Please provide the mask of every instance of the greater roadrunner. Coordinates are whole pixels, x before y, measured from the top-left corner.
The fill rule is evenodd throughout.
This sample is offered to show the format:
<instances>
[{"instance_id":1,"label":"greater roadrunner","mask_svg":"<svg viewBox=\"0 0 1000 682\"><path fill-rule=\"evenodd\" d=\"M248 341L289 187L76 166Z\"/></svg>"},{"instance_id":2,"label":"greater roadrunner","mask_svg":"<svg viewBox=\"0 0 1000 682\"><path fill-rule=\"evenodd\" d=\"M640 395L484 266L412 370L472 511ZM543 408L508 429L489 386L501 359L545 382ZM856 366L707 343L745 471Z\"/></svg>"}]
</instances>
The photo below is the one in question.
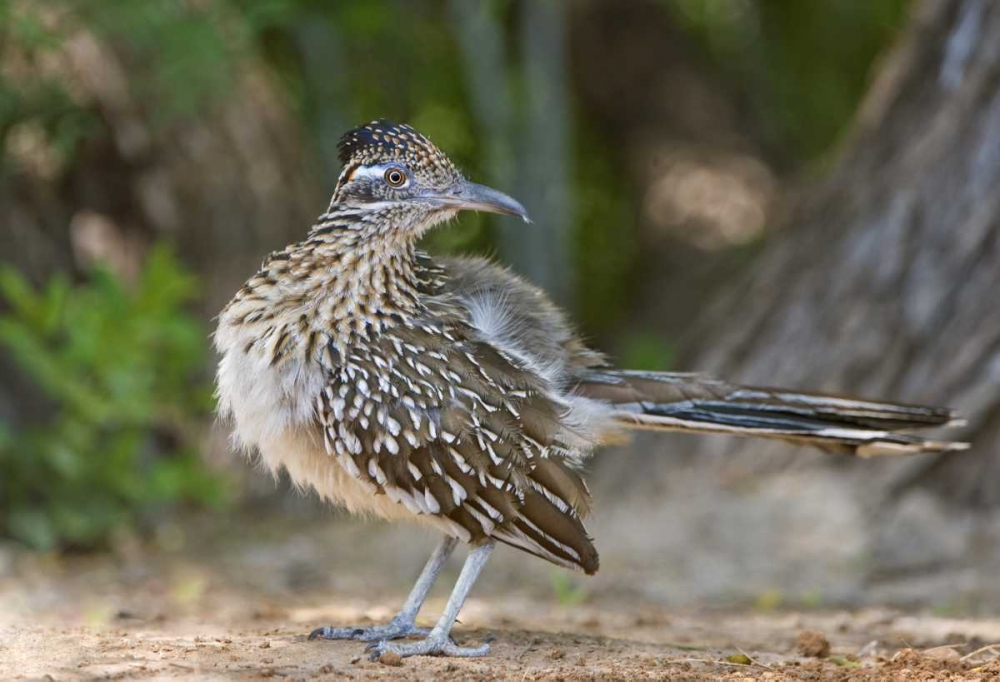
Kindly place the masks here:
<instances>
[{"instance_id":1,"label":"greater roadrunner","mask_svg":"<svg viewBox=\"0 0 1000 682\"><path fill-rule=\"evenodd\" d=\"M729 384L702 375L618 370L585 344L546 294L505 269L479 258L430 258L414 246L422 233L468 209L528 218L524 207L509 196L466 180L444 153L410 126L377 121L348 132L338 145L343 168L329 205L304 240L270 256L221 313L214 341L221 357L218 375L219 412L235 422L235 442L259 455L269 470L285 468L295 483L352 512L419 522L445 534L399 613L388 625L363 628L319 628L310 638L366 640L374 658L384 653L479 656L489 647L459 647L449 633L474 582L498 540L562 566L595 573L599 557L584 524L592 502L582 472L587 458L601 442L622 428L748 435L798 442L862 456L961 449L964 444L929 441L901 431L953 423L952 411ZM415 618L437 575L459 540L473 546L439 622L428 632L414 628ZM424 639L396 643L391 640L415 634Z\"/></svg>"}]
</instances>

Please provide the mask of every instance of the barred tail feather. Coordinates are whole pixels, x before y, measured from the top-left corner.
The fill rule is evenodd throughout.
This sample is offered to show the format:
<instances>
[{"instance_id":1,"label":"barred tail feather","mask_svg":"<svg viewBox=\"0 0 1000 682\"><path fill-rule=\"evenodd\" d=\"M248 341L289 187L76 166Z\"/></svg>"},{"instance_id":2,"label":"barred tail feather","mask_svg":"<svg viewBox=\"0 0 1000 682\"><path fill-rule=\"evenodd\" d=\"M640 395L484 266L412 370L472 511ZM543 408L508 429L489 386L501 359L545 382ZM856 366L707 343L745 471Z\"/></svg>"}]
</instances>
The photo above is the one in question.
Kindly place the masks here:
<instances>
[{"instance_id":1,"label":"barred tail feather","mask_svg":"<svg viewBox=\"0 0 1000 682\"><path fill-rule=\"evenodd\" d=\"M928 452L944 452L968 449L967 443L930 440L906 432L915 429L962 425L950 409L873 401L779 389L737 386L696 374L608 370L591 372L580 381L578 389L582 395L612 404L615 419L628 427L659 430L726 434L767 438L802 443L862 457Z\"/></svg>"}]
</instances>

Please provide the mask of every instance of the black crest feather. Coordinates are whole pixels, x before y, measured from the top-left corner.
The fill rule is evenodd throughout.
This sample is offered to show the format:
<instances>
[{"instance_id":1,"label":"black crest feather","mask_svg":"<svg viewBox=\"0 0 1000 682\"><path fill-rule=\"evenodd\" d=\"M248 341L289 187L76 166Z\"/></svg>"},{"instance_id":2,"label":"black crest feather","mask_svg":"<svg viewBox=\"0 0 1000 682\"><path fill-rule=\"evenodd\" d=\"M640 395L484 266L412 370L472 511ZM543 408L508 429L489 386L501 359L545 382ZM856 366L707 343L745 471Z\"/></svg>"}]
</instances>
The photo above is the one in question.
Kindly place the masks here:
<instances>
[{"instance_id":1,"label":"black crest feather","mask_svg":"<svg viewBox=\"0 0 1000 682\"><path fill-rule=\"evenodd\" d=\"M374 156L381 152L391 152L394 146L399 144L395 141L413 135L421 136L409 125L395 123L386 119L379 119L350 130L343 135L338 142L339 160L344 164L348 164L357 156Z\"/></svg>"}]
</instances>

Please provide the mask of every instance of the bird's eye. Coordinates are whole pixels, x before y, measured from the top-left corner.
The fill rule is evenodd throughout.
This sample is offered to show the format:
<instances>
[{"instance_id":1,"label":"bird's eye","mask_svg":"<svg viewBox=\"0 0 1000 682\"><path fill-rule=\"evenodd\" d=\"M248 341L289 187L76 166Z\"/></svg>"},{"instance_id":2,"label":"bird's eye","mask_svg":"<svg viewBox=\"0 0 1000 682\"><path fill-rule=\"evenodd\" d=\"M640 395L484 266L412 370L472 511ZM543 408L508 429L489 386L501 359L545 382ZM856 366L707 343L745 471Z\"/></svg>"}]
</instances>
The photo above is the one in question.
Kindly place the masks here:
<instances>
[{"instance_id":1,"label":"bird's eye","mask_svg":"<svg viewBox=\"0 0 1000 682\"><path fill-rule=\"evenodd\" d=\"M391 168L385 171L384 177L385 181L392 187L400 187L404 185L406 181L406 176L399 168Z\"/></svg>"}]
</instances>

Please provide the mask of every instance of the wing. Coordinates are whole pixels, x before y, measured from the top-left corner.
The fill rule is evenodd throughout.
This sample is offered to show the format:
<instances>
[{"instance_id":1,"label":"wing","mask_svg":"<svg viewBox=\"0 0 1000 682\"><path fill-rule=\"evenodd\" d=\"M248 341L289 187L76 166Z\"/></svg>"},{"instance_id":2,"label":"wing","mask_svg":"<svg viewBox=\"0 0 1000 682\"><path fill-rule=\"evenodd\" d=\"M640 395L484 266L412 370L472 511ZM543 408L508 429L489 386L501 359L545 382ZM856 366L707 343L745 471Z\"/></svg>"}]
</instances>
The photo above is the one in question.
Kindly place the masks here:
<instances>
[{"instance_id":1,"label":"wing","mask_svg":"<svg viewBox=\"0 0 1000 682\"><path fill-rule=\"evenodd\" d=\"M580 369L608 366L602 354L587 347L559 307L554 304L544 291L514 274L508 269L479 257L451 257L438 259L434 264L445 274L441 287L461 300L479 334L492 345L520 357L529 357L549 374L560 374L564 377Z\"/></svg>"},{"instance_id":2,"label":"wing","mask_svg":"<svg viewBox=\"0 0 1000 682\"><path fill-rule=\"evenodd\" d=\"M347 472L377 495L384 494L416 515L435 515L456 536L472 543L491 537L561 565L595 573L599 557L580 519L589 511L589 491L576 469L580 444L568 418L572 407L524 363L481 339L456 306L384 331L361 352L343 357L331 352L330 381L318 401L327 450Z\"/></svg>"}]
</instances>

